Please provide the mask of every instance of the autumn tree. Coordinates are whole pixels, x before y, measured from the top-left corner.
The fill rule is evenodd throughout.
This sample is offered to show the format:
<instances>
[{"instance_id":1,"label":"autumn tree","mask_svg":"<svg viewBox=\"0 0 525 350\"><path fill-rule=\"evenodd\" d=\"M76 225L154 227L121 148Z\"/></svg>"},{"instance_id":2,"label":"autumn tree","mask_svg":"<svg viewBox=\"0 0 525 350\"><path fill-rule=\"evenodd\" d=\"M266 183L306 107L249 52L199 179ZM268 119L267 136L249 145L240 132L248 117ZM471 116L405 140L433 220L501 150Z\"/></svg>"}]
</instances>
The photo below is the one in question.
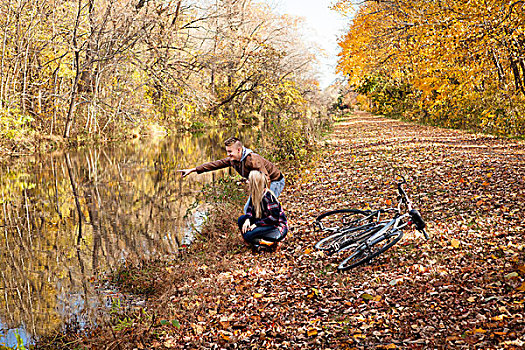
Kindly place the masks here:
<instances>
[{"instance_id":1,"label":"autumn tree","mask_svg":"<svg viewBox=\"0 0 525 350\"><path fill-rule=\"evenodd\" d=\"M348 78L350 83L373 99L378 112L437 123L446 126L472 128L513 135L522 135L525 130L523 76L525 72L523 60L524 40L525 4L520 1L414 1L397 0L365 2L359 7L348 33L342 38L339 68ZM344 1L339 4L349 4Z\"/></svg>"},{"instance_id":2,"label":"autumn tree","mask_svg":"<svg viewBox=\"0 0 525 350\"><path fill-rule=\"evenodd\" d=\"M16 3L3 1L0 5L0 29L3 33L0 58L0 135L4 138L13 138L25 131L57 137L82 139L114 137L136 127L145 128L151 124L189 128L195 123L214 124L232 123L240 119L249 122L288 115L306 116L314 110L322 110L318 99L309 97L321 93L310 72L314 56L312 49L299 34L300 23L293 19L278 15L267 5L251 0L235 1L229 0L169 1L117 0L23 0Z\"/></svg>"}]
</instances>

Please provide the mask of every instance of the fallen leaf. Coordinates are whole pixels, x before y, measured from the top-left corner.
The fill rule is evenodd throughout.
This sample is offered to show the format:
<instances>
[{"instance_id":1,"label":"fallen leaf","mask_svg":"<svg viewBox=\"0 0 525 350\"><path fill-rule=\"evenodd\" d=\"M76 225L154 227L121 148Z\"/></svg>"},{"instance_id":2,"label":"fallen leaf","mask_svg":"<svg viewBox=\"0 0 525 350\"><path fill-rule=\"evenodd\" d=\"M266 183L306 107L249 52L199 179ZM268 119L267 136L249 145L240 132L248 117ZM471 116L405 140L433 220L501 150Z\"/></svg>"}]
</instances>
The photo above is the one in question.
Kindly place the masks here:
<instances>
[{"instance_id":1,"label":"fallen leaf","mask_svg":"<svg viewBox=\"0 0 525 350\"><path fill-rule=\"evenodd\" d=\"M519 277L519 274L516 272L512 272L508 274L507 274L504 276L506 280L507 279L515 278Z\"/></svg>"},{"instance_id":2,"label":"fallen leaf","mask_svg":"<svg viewBox=\"0 0 525 350\"><path fill-rule=\"evenodd\" d=\"M517 288L517 290L521 291L525 291L525 282L523 282L520 287Z\"/></svg>"},{"instance_id":3,"label":"fallen leaf","mask_svg":"<svg viewBox=\"0 0 525 350\"><path fill-rule=\"evenodd\" d=\"M191 323L191 326L196 334L199 335L203 333L204 329L205 328L201 325L193 323L192 325Z\"/></svg>"},{"instance_id":4,"label":"fallen leaf","mask_svg":"<svg viewBox=\"0 0 525 350\"><path fill-rule=\"evenodd\" d=\"M260 298L264 297L263 296L262 294L258 293L254 293L253 297L257 299Z\"/></svg>"},{"instance_id":5,"label":"fallen leaf","mask_svg":"<svg viewBox=\"0 0 525 350\"><path fill-rule=\"evenodd\" d=\"M451 240L451 246L454 248L459 248L460 244L459 240L458 240L454 238L454 239Z\"/></svg>"},{"instance_id":6,"label":"fallen leaf","mask_svg":"<svg viewBox=\"0 0 525 350\"><path fill-rule=\"evenodd\" d=\"M164 341L163 345L167 348L173 348L177 346L178 344L176 340L172 337L170 337Z\"/></svg>"},{"instance_id":7,"label":"fallen leaf","mask_svg":"<svg viewBox=\"0 0 525 350\"><path fill-rule=\"evenodd\" d=\"M496 321L502 321L505 317L505 315L501 314L502 315L495 316L491 318L491 320Z\"/></svg>"},{"instance_id":8,"label":"fallen leaf","mask_svg":"<svg viewBox=\"0 0 525 350\"><path fill-rule=\"evenodd\" d=\"M393 279L395 280L391 280L389 283L390 286L394 286L398 284L402 283L403 280L401 279Z\"/></svg>"},{"instance_id":9,"label":"fallen leaf","mask_svg":"<svg viewBox=\"0 0 525 350\"><path fill-rule=\"evenodd\" d=\"M310 336L314 336L318 334L317 330L315 328L311 328L307 330L307 336L312 337Z\"/></svg>"},{"instance_id":10,"label":"fallen leaf","mask_svg":"<svg viewBox=\"0 0 525 350\"><path fill-rule=\"evenodd\" d=\"M362 298L366 300L374 300L374 296L371 295L367 293L363 293L361 296L361 298Z\"/></svg>"}]
</instances>

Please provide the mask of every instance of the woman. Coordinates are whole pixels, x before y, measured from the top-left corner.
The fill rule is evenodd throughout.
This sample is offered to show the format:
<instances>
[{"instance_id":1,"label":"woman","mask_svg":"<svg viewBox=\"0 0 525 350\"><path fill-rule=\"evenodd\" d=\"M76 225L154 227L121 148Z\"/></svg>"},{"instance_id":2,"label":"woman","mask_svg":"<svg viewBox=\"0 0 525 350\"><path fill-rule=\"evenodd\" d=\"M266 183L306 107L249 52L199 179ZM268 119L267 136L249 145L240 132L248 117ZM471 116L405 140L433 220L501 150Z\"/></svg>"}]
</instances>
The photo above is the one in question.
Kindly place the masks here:
<instances>
[{"instance_id":1,"label":"woman","mask_svg":"<svg viewBox=\"0 0 525 350\"><path fill-rule=\"evenodd\" d=\"M248 178L250 197L245 215L240 216L238 220L238 224L244 240L251 245L256 246L263 244L270 245L275 248L278 242L282 240L286 235L288 230L286 217L278 200L271 190L269 190L269 181L265 174L257 170L252 170L249 174Z\"/></svg>"}]
</instances>

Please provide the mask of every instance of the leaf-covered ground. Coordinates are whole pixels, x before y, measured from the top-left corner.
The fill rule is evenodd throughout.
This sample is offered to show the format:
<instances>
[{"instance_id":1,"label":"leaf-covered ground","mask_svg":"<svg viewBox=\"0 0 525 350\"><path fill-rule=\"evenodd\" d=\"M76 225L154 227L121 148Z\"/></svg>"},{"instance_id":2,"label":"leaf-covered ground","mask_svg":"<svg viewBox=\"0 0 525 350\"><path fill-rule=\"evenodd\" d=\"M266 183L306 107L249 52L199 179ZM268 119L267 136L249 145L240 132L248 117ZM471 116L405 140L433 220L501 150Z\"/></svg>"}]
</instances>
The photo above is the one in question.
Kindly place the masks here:
<instances>
[{"instance_id":1,"label":"leaf-covered ground","mask_svg":"<svg viewBox=\"0 0 525 350\"><path fill-rule=\"evenodd\" d=\"M410 124L357 112L338 125L325 143L314 168L301 171L295 184L286 187L281 199L293 230L276 253L253 253L236 242L222 253L200 260L189 256L166 267L167 275L159 279L171 286L148 300L148 306L156 316L148 318L148 312L142 312L133 325L123 325L105 333L112 342L105 342L106 348L117 348L318 349L520 349L525 347L524 298L525 294L524 217L522 211L525 206L525 146L522 142ZM428 223L429 241L409 229L400 242L372 263L344 273L336 272L336 266L342 257L328 257L312 248L321 235L313 230L311 224L315 217L327 209L384 207L395 200L395 177L398 173L408 179L407 192ZM82 342L95 348L101 344L92 339ZM232 230L235 226L224 224L224 231Z\"/></svg>"}]
</instances>

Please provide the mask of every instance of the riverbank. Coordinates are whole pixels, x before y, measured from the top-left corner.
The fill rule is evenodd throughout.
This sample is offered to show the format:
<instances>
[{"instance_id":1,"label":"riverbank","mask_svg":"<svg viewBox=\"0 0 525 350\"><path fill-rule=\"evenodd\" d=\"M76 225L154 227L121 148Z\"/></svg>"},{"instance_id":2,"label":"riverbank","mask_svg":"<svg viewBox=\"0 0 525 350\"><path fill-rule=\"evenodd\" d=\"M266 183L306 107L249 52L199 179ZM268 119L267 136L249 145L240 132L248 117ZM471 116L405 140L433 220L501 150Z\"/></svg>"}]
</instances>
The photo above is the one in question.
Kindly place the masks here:
<instances>
[{"instance_id":1,"label":"riverbank","mask_svg":"<svg viewBox=\"0 0 525 350\"><path fill-rule=\"evenodd\" d=\"M525 274L523 223L520 212L524 205L525 149L523 142L411 124L356 112L338 125L320 147L321 153L311 169L287 170L298 178L284 189L281 200L290 221L291 232L276 253L253 254L240 242L232 216L235 209L228 206L214 216L218 221L203 231L203 239L171 260L130 264L125 268L135 276L136 284L125 287L130 292L143 281L151 285L144 295L146 307L115 314L112 324L95 329L86 337L71 335L61 340L48 340L48 347L125 349L168 348L354 348L358 349L455 348L517 349L524 346L525 326L524 312ZM339 258L328 257L313 249L313 244L322 237L311 229L311 221L326 209L382 207L395 199L394 176L400 173L407 177L409 195L428 223L429 241L409 231L402 241L370 265L344 273L335 272Z\"/></svg>"}]
</instances>

